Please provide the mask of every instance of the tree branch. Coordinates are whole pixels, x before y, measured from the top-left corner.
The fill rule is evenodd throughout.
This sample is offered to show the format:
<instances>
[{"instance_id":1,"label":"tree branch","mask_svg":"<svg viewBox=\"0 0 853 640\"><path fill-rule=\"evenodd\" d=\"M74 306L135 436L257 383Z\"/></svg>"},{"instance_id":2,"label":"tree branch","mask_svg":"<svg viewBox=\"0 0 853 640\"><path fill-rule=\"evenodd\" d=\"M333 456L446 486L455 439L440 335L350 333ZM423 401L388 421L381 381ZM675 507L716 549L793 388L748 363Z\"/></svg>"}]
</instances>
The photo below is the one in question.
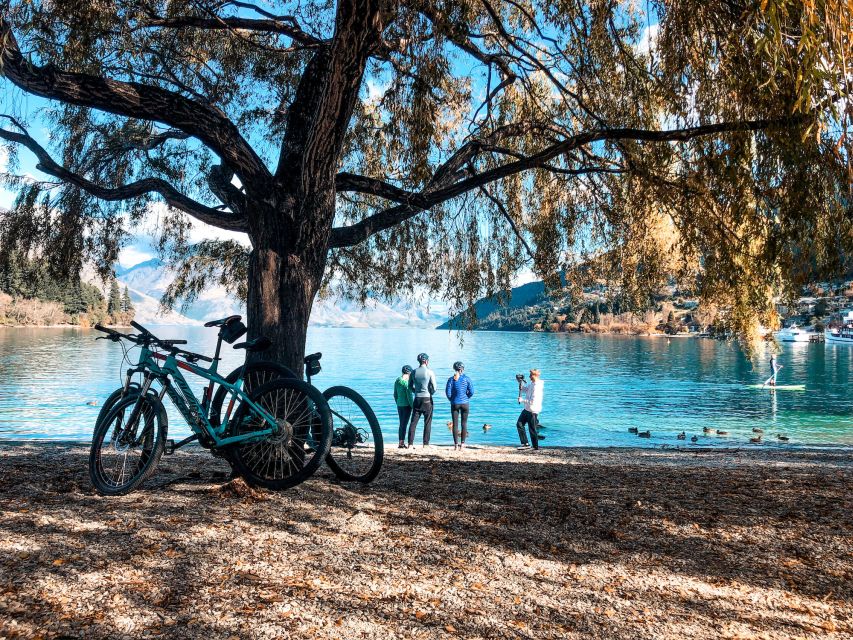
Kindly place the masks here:
<instances>
[{"instance_id":1,"label":"tree branch","mask_svg":"<svg viewBox=\"0 0 853 640\"><path fill-rule=\"evenodd\" d=\"M156 192L171 206L184 212L202 222L227 230L245 232L248 228L246 221L242 216L221 211L201 204L183 194L164 180L157 178L146 178L120 187L110 188L99 185L57 163L41 145L26 132L17 120L7 115L1 115L13 123L22 132L16 132L0 128L0 139L27 147L38 159L37 169L62 181L77 186L97 198L108 201L124 201Z\"/></svg>"},{"instance_id":2,"label":"tree branch","mask_svg":"<svg viewBox=\"0 0 853 640\"><path fill-rule=\"evenodd\" d=\"M538 153L459 180L451 184L423 191L417 208L410 205L400 205L383 210L349 226L333 228L331 238L331 247L352 246L365 240L372 235L406 221L421 212L467 192L506 177L531 169L548 167L547 163L573 150L595 142L627 140L657 142L684 142L698 137L721 133L756 131L792 125L805 121L806 117L799 116L778 119L720 123L672 130L659 131L629 128L611 129L598 129L575 135L547 147ZM613 168L595 166L562 171L576 175L587 173L616 172ZM446 171L447 162L435 175ZM455 163L460 151L451 158Z\"/></svg>"},{"instance_id":3,"label":"tree branch","mask_svg":"<svg viewBox=\"0 0 853 640\"><path fill-rule=\"evenodd\" d=\"M29 93L132 118L165 123L197 138L220 156L232 167L247 187L252 183L266 184L271 175L261 159L241 135L235 126L220 110L159 87L133 82L126 82L85 74L62 71L51 65L40 67L32 64L23 58L9 23L0 16L0 74Z\"/></svg>"},{"instance_id":4,"label":"tree branch","mask_svg":"<svg viewBox=\"0 0 853 640\"><path fill-rule=\"evenodd\" d=\"M137 28L168 28L179 29L188 27L206 30L241 30L264 33L272 33L286 36L308 48L320 46L328 43L304 31L291 16L279 17L267 19L232 17L215 17L189 16L167 17L153 16Z\"/></svg>"}]
</instances>

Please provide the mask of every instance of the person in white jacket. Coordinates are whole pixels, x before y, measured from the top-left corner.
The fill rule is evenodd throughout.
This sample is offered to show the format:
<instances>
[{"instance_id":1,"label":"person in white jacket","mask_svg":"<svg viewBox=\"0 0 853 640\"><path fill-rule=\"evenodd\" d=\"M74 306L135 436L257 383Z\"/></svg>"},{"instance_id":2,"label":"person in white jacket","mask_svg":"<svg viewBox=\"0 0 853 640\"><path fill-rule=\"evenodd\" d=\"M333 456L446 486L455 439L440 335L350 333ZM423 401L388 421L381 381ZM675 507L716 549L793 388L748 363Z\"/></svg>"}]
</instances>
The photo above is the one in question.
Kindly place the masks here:
<instances>
[{"instance_id":1,"label":"person in white jacket","mask_svg":"<svg viewBox=\"0 0 853 640\"><path fill-rule=\"evenodd\" d=\"M538 425L538 416L542 409L544 390L544 381L540 380L541 372L537 369L530 369L530 383L524 384L524 378L519 379L519 391L518 402L523 404L524 408L519 416L516 424L521 444L518 450L526 450L530 448L524 426L528 426L533 450L539 450Z\"/></svg>"}]
</instances>

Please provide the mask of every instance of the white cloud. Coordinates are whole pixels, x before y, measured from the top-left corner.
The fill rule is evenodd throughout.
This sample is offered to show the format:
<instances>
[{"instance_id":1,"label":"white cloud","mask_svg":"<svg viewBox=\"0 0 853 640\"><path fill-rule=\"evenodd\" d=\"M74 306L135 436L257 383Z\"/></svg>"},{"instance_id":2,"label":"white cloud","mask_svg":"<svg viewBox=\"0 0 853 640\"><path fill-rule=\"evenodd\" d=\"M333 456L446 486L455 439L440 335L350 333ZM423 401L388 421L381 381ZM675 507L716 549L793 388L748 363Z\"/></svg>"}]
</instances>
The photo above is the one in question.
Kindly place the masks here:
<instances>
[{"instance_id":1,"label":"white cloud","mask_svg":"<svg viewBox=\"0 0 853 640\"><path fill-rule=\"evenodd\" d=\"M145 242L124 247L119 254L119 264L125 268L129 268L153 258L155 254L153 250Z\"/></svg>"},{"instance_id":2,"label":"white cloud","mask_svg":"<svg viewBox=\"0 0 853 640\"><path fill-rule=\"evenodd\" d=\"M643 54L650 54L657 46L657 42L659 35L659 24L653 24L644 29L640 40L636 47L637 52Z\"/></svg>"}]
</instances>

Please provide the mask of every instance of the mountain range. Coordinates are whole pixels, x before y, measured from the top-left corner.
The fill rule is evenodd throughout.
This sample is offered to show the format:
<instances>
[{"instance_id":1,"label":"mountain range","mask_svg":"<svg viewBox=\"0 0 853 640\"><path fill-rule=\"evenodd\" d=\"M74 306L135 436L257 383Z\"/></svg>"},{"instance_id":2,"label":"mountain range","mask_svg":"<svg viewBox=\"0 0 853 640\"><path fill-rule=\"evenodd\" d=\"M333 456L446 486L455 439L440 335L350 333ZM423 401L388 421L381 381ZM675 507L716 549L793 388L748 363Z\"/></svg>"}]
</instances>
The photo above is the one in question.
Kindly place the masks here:
<instances>
[{"instance_id":1,"label":"mountain range","mask_svg":"<svg viewBox=\"0 0 853 640\"><path fill-rule=\"evenodd\" d=\"M116 276L120 286L127 286L136 311L136 320L143 324L200 324L209 320L233 314L245 315L245 310L241 303L220 286L209 287L191 304L163 313L160 307L160 299L174 276L166 264L155 258L126 268L116 266ZM315 301L309 325L319 327L434 328L447 319L446 305L434 301L428 305L419 306L406 302L387 304L370 297L364 305L352 301L336 299L319 299Z\"/></svg>"}]
</instances>

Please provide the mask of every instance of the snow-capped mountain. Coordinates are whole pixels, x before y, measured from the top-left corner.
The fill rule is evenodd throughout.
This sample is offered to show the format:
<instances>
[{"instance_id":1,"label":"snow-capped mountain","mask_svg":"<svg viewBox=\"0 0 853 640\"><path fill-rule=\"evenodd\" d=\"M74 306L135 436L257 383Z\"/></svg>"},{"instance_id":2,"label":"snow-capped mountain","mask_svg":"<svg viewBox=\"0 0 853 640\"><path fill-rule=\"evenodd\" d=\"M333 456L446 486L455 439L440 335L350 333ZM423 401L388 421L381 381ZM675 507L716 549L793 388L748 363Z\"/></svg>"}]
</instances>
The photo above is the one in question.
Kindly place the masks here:
<instances>
[{"instance_id":1,"label":"snow-capped mountain","mask_svg":"<svg viewBox=\"0 0 853 640\"><path fill-rule=\"evenodd\" d=\"M127 286L136 310L136 320L143 324L200 324L205 321L233 314L245 315L245 309L220 286L208 288L190 305L185 308L178 306L175 310L164 315L160 314L159 301L174 276L170 270L159 259L151 259L127 268L116 267L116 275L121 286ZM389 305L373 299L368 300L364 307L355 302L335 299L315 300L310 322L311 326L332 327L356 327L399 328L403 327L434 328L447 319L447 313L442 303L418 305L402 302Z\"/></svg>"}]
</instances>

